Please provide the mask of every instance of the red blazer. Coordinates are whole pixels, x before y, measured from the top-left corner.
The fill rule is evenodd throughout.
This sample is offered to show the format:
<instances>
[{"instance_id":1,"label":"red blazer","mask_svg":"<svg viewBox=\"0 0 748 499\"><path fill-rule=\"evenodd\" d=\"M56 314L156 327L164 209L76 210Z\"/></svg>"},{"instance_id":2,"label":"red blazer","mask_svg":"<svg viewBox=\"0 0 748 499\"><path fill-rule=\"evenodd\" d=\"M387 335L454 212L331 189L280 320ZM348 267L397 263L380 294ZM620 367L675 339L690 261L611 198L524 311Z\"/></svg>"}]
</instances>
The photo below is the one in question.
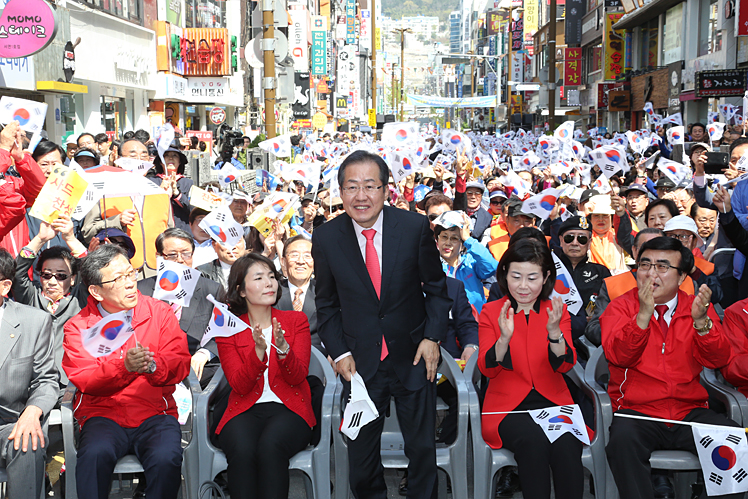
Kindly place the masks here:
<instances>
[{"instance_id":1,"label":"red blazer","mask_svg":"<svg viewBox=\"0 0 748 499\"><path fill-rule=\"evenodd\" d=\"M272 308L272 315L279 323L285 332L285 338L291 349L284 360L279 360L275 349L269 345L262 363L255 353L255 343L250 328L230 337L216 338L221 364L232 391L229 397L228 406L217 428L217 435L229 420L251 408L260 397L264 387L264 371L269 368L268 378L274 392L288 408L303 418L311 428L316 425L311 402L310 388L306 380L308 375L311 352L311 339L308 320L304 312L282 311ZM240 317L245 323L250 324L248 315L244 314Z\"/></svg>"},{"instance_id":2,"label":"red blazer","mask_svg":"<svg viewBox=\"0 0 748 499\"><path fill-rule=\"evenodd\" d=\"M479 321L479 336L480 340L478 366L481 372L490 379L483 406L482 412L501 412L514 410L527 396L534 386L539 393L556 405L565 405L574 403L562 374L571 370L576 360L576 353L572 344L571 323L570 317L565 306L560 325L567 348L567 353L571 354L571 362L564 361L555 372L549 362L549 346L547 329L548 315L547 310L551 305L551 301L541 301L538 313L531 311L528 324L523 313L515 314L514 332L509 345L509 353L511 360L511 369L500 366L490 368L486 366L486 354L492 349L501 335L498 320L502 308L508 297L488 303L482 309ZM482 437L491 448L497 449L502 447L502 442L498 432L498 427L505 415L482 415Z\"/></svg>"},{"instance_id":3,"label":"red blazer","mask_svg":"<svg viewBox=\"0 0 748 499\"><path fill-rule=\"evenodd\" d=\"M748 298L735 303L727 308L725 311L723 323L723 331L730 341L733 352L733 356L730 362L724 367L721 370L722 375L742 393L748 397Z\"/></svg>"}]
</instances>

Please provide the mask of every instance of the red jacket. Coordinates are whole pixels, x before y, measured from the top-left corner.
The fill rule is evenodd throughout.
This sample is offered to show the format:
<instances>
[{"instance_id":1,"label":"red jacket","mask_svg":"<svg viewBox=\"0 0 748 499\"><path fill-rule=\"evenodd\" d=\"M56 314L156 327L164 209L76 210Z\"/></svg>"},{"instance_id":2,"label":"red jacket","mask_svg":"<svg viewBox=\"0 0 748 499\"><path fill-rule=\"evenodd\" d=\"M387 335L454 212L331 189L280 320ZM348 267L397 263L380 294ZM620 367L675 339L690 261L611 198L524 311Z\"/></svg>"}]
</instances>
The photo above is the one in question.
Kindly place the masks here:
<instances>
[{"instance_id":1,"label":"red jacket","mask_svg":"<svg viewBox=\"0 0 748 499\"><path fill-rule=\"evenodd\" d=\"M166 303L138 293L138 303L133 310L133 326L136 332L120 349L104 357L94 358L82 346L81 331L93 327L102 317L94 297L89 297L87 306L77 315L68 321L64 328L64 353L62 365L69 379L78 389L74 406L76 418L82 425L89 417L105 417L125 428L134 428L150 417L160 414L167 414L177 417L177 408L173 397L174 385L185 379L189 374L191 357L188 350L187 338L170 307ZM130 373L125 367L124 360L127 350L136 346L136 338L144 346L154 352L157 369L153 374Z\"/></svg>"},{"instance_id":2,"label":"red jacket","mask_svg":"<svg viewBox=\"0 0 748 499\"><path fill-rule=\"evenodd\" d=\"M23 161L18 162L15 166L21 178L6 175L4 184L0 188L0 204L3 208L0 212L0 247L4 247L15 256L20 249L28 243L28 228L25 222L25 209L31 208L46 180L40 168L32 157L26 152ZM6 173L12 164L10 152L4 149L0 149L0 173ZM5 236L19 224L23 225L20 240L15 241L15 249L12 240L4 241Z\"/></svg>"},{"instance_id":3,"label":"red jacket","mask_svg":"<svg viewBox=\"0 0 748 499\"><path fill-rule=\"evenodd\" d=\"M221 364L232 391L229 397L228 406L216 431L217 435L229 420L251 408L260 397L264 387L264 371L269 368L268 378L274 392L290 410L302 417L311 428L317 424L312 410L310 389L306 379L309 373L309 365L311 353L311 339L308 320L304 312L282 311L272 308L272 317L278 321L285 333L285 338L290 347L290 351L283 360L279 360L275 349L268 346L262 363L257 357L251 329L247 329L230 337L216 338ZM250 324L248 315L244 314L240 317L245 323Z\"/></svg>"},{"instance_id":4,"label":"red jacket","mask_svg":"<svg viewBox=\"0 0 748 499\"><path fill-rule=\"evenodd\" d=\"M540 394L557 405L565 405L574 403L562 374L571 370L576 360L576 353L572 345L571 320L565 306L560 325L571 361L565 359L558 369L554 370L549 361L549 347L547 327L548 317L547 309L551 306L550 301L541 301L538 313L531 311L528 322L522 313L515 314L514 332L509 345L509 354L511 358L511 368L499 367L486 368L486 355L494 346L501 334L498 324L499 314L508 297L484 304L479 321L479 353L478 366L481 372L490 379L483 406L482 412L501 412L514 410L527 396L534 387ZM498 432L498 426L506 415L482 415L482 430L483 438L490 447L496 449L501 448L502 442Z\"/></svg>"},{"instance_id":5,"label":"red jacket","mask_svg":"<svg viewBox=\"0 0 748 499\"><path fill-rule=\"evenodd\" d=\"M721 371L726 380L734 385L744 395L748 396L748 299L744 299L733 304L725 310L723 330L730 341L734 355L731 360Z\"/></svg>"},{"instance_id":6,"label":"red jacket","mask_svg":"<svg viewBox=\"0 0 748 499\"><path fill-rule=\"evenodd\" d=\"M654 313L647 328L643 330L638 327L636 319L639 309L638 288L634 288L611 302L600 318L602 344L610 369L610 381L608 389L614 411L632 409L654 417L681 420L692 410L699 407L708 407L708 395L699 380L703 366L716 369L726 366L731 359L732 349L713 307L709 307L708 314L713 322L712 331L701 337L693 327L691 312L694 297L679 290L676 310L664 338Z\"/></svg>"}]
</instances>

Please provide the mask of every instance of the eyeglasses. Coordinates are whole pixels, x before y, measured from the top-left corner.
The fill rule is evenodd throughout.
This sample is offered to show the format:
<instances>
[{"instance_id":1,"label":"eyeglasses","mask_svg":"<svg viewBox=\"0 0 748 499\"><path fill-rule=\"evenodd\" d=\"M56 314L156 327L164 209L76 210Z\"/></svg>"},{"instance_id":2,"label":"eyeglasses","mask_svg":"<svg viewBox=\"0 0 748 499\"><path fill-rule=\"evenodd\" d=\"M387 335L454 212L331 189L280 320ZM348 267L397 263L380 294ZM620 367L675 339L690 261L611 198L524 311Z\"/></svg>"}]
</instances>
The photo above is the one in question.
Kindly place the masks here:
<instances>
[{"instance_id":1,"label":"eyeglasses","mask_svg":"<svg viewBox=\"0 0 748 499\"><path fill-rule=\"evenodd\" d=\"M43 280L50 280L54 278L58 281L64 281L66 280L71 276L62 272L58 273L48 272L42 272L39 277Z\"/></svg>"},{"instance_id":2,"label":"eyeglasses","mask_svg":"<svg viewBox=\"0 0 748 499\"><path fill-rule=\"evenodd\" d=\"M313 255L309 252L302 253L295 251L287 253L286 258L290 261L296 261L303 260L309 262L313 261Z\"/></svg>"},{"instance_id":3,"label":"eyeglasses","mask_svg":"<svg viewBox=\"0 0 748 499\"><path fill-rule=\"evenodd\" d=\"M679 240L682 242L686 242L690 240L694 237L693 234L685 234L681 235L673 234L669 234L668 236Z\"/></svg>"},{"instance_id":4,"label":"eyeglasses","mask_svg":"<svg viewBox=\"0 0 748 499\"><path fill-rule=\"evenodd\" d=\"M136 281L138 276L138 272L133 268L127 273L110 280L101 282L97 285L102 286L105 284L114 283L114 287L119 287L123 286L126 280L132 281Z\"/></svg>"},{"instance_id":5,"label":"eyeglasses","mask_svg":"<svg viewBox=\"0 0 748 499\"><path fill-rule=\"evenodd\" d=\"M362 186L351 186L341 187L340 189L342 193L350 196L355 195L360 191L362 191L367 195L371 195L382 188L382 185L374 186L376 185L364 185Z\"/></svg>"},{"instance_id":6,"label":"eyeglasses","mask_svg":"<svg viewBox=\"0 0 748 499\"><path fill-rule=\"evenodd\" d=\"M171 261L176 261L180 256L184 260L190 259L193 255L193 251L182 251L184 252L179 252L164 254L160 255L165 259Z\"/></svg>"},{"instance_id":7,"label":"eyeglasses","mask_svg":"<svg viewBox=\"0 0 748 499\"><path fill-rule=\"evenodd\" d=\"M502 204L502 200L500 199L491 199L490 202L491 205L500 205Z\"/></svg>"},{"instance_id":8,"label":"eyeglasses","mask_svg":"<svg viewBox=\"0 0 748 499\"><path fill-rule=\"evenodd\" d=\"M430 222L434 222L439 216L439 214L433 214L433 213L428 215L428 218Z\"/></svg>"},{"instance_id":9,"label":"eyeglasses","mask_svg":"<svg viewBox=\"0 0 748 499\"><path fill-rule=\"evenodd\" d=\"M650 261L646 260L638 263L637 265L637 269L645 273L649 271L653 266L658 274L666 274L671 268L676 270L680 272L681 269L666 263L659 262L653 263Z\"/></svg>"},{"instance_id":10,"label":"eyeglasses","mask_svg":"<svg viewBox=\"0 0 748 499\"><path fill-rule=\"evenodd\" d=\"M589 237L585 235L575 235L567 234L563 236L563 241L567 244L571 244L574 240L576 237L577 242L582 245L586 245L589 241Z\"/></svg>"},{"instance_id":11,"label":"eyeglasses","mask_svg":"<svg viewBox=\"0 0 748 499\"><path fill-rule=\"evenodd\" d=\"M138 153L138 151L132 150L126 157L137 159L146 160L150 158L148 151L145 151Z\"/></svg>"},{"instance_id":12,"label":"eyeglasses","mask_svg":"<svg viewBox=\"0 0 748 499\"><path fill-rule=\"evenodd\" d=\"M342 204L338 204L340 205L334 205L330 208L330 212L333 213L338 212L336 211L342 210L344 209Z\"/></svg>"},{"instance_id":13,"label":"eyeglasses","mask_svg":"<svg viewBox=\"0 0 748 499\"><path fill-rule=\"evenodd\" d=\"M466 192L466 196L469 197L482 197L483 195L482 191L477 191L479 192L473 191L471 192Z\"/></svg>"}]
</instances>

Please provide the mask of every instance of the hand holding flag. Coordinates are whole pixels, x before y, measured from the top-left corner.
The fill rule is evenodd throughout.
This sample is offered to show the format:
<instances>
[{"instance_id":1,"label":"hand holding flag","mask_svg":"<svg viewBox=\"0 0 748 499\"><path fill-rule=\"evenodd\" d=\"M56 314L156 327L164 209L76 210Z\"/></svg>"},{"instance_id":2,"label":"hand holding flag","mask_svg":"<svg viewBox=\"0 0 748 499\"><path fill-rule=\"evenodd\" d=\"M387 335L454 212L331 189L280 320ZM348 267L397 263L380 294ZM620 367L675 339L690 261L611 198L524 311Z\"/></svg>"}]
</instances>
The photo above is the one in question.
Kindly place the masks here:
<instances>
[{"instance_id":1,"label":"hand holding flag","mask_svg":"<svg viewBox=\"0 0 748 499\"><path fill-rule=\"evenodd\" d=\"M215 337L230 337L251 327L245 323L236 316L230 312L227 305L216 301L211 293L205 298L214 305L210 320L200 344L202 347Z\"/></svg>"},{"instance_id":2,"label":"hand holding flag","mask_svg":"<svg viewBox=\"0 0 748 499\"><path fill-rule=\"evenodd\" d=\"M153 294L153 298L177 304L183 307L189 307L190 302L201 273L197 270L182 264L164 259L160 257L156 259L158 272Z\"/></svg>"},{"instance_id":3,"label":"hand holding flag","mask_svg":"<svg viewBox=\"0 0 748 499\"><path fill-rule=\"evenodd\" d=\"M92 356L96 358L108 355L119 348L126 343L129 338L134 335L134 330L131 324L131 315L130 311L123 311L101 318L92 328L81 330L81 339L84 349Z\"/></svg>"}]
</instances>

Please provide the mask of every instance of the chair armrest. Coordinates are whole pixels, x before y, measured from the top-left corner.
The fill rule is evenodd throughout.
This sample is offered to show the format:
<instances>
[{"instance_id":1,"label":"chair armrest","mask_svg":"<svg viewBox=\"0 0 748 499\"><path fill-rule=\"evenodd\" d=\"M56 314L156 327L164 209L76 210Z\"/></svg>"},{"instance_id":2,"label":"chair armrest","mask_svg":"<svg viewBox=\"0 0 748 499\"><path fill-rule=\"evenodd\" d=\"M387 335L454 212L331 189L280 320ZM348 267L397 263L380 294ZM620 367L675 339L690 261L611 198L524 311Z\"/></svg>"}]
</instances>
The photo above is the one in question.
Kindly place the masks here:
<instances>
[{"instance_id":1,"label":"chair armrest","mask_svg":"<svg viewBox=\"0 0 748 499\"><path fill-rule=\"evenodd\" d=\"M64 393L60 408L64 450L66 471L68 475L65 492L67 497L77 497L77 488L75 478L77 459L77 451L75 443L74 414L74 409L73 405L76 391L76 387L71 383L69 383Z\"/></svg>"},{"instance_id":2,"label":"chair armrest","mask_svg":"<svg viewBox=\"0 0 748 499\"><path fill-rule=\"evenodd\" d=\"M701 374L700 380L702 384L707 390L709 396L719 401L725 405L729 418L742 425L743 423L744 414L748 415L748 401L745 396L729 385L719 377L715 371L710 369L704 368Z\"/></svg>"}]
</instances>

